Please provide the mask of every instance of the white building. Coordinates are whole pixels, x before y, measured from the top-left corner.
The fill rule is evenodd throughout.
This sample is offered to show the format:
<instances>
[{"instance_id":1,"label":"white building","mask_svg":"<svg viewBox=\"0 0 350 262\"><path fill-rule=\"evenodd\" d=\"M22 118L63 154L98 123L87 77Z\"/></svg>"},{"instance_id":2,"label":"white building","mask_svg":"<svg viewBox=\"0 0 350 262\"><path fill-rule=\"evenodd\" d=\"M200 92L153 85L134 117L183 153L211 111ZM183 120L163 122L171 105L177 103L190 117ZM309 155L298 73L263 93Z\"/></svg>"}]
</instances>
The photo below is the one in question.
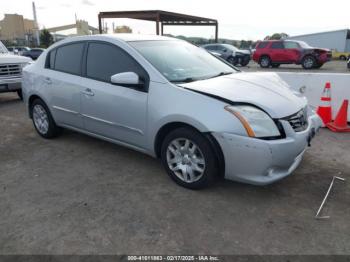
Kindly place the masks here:
<instances>
[{"instance_id":1,"label":"white building","mask_svg":"<svg viewBox=\"0 0 350 262\"><path fill-rule=\"evenodd\" d=\"M311 34L307 34L303 35L289 37L288 39L299 40L307 42L309 45L322 48L326 48L338 51L339 52L350 52L350 29L345 29L341 30L331 31Z\"/></svg>"}]
</instances>

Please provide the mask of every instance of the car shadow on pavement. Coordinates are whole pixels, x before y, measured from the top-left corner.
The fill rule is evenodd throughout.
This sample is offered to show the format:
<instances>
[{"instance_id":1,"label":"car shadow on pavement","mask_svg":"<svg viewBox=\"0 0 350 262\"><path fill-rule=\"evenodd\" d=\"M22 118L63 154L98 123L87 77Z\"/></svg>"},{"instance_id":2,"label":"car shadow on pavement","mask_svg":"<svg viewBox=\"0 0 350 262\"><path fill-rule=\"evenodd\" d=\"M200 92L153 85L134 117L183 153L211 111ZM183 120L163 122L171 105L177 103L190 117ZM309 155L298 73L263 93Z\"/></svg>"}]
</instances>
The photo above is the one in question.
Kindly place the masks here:
<instances>
[{"instance_id":1,"label":"car shadow on pavement","mask_svg":"<svg viewBox=\"0 0 350 262\"><path fill-rule=\"evenodd\" d=\"M19 98L14 96L3 96L0 92L0 107L2 106L9 105L22 102L23 101Z\"/></svg>"}]
</instances>

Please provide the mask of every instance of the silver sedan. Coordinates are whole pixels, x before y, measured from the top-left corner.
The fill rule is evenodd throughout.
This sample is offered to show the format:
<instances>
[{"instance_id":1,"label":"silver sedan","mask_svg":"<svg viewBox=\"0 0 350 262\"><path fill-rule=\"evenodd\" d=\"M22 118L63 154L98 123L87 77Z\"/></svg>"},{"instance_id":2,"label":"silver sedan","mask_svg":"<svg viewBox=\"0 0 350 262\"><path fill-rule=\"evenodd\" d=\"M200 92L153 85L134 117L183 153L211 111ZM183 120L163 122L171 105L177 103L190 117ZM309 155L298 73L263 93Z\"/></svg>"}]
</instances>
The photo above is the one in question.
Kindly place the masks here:
<instances>
[{"instance_id":1,"label":"silver sedan","mask_svg":"<svg viewBox=\"0 0 350 262\"><path fill-rule=\"evenodd\" d=\"M118 34L76 37L67 39L55 44L45 51L34 64L26 67L23 74L23 95L35 128L41 137L50 138L58 136L64 128L73 130L137 150L161 159L166 171L175 182L185 187L195 189L211 185L221 174L227 179L259 185L269 184L289 175L297 168L308 144L321 125L320 119L307 105L307 101L299 94L293 93L283 81L274 73L243 73L202 49L181 40L166 37Z\"/></svg>"}]
</instances>

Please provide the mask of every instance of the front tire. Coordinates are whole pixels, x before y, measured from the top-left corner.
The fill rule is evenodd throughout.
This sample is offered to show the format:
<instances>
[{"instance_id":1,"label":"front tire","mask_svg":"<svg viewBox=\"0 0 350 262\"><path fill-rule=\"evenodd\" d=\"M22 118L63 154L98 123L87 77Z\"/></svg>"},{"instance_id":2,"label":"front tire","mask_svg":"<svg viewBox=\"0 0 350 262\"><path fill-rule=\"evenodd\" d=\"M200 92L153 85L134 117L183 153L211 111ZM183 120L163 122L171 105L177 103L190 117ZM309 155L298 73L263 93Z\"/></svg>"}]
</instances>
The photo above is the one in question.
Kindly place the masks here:
<instances>
[{"instance_id":1,"label":"front tire","mask_svg":"<svg viewBox=\"0 0 350 262\"><path fill-rule=\"evenodd\" d=\"M241 58L241 63L240 63L242 67L244 67L248 65L250 61L250 59L248 58L243 58L242 60Z\"/></svg>"},{"instance_id":2,"label":"front tire","mask_svg":"<svg viewBox=\"0 0 350 262\"><path fill-rule=\"evenodd\" d=\"M227 58L227 62L235 66L237 65L237 59L235 57L231 56Z\"/></svg>"},{"instance_id":3,"label":"front tire","mask_svg":"<svg viewBox=\"0 0 350 262\"><path fill-rule=\"evenodd\" d=\"M210 143L201 133L189 128L179 128L169 133L165 138L162 144L161 153L161 157L162 163L168 174L176 183L186 188L193 189L199 189L207 187L213 184L218 176L219 170L218 160Z\"/></svg>"},{"instance_id":4,"label":"front tire","mask_svg":"<svg viewBox=\"0 0 350 262\"><path fill-rule=\"evenodd\" d=\"M62 128L61 128L56 125L54 120L48 108L44 102L40 99L35 99L32 104L31 107L31 115L34 126L39 135L47 139L56 137L62 133Z\"/></svg>"},{"instance_id":5,"label":"front tire","mask_svg":"<svg viewBox=\"0 0 350 262\"><path fill-rule=\"evenodd\" d=\"M317 66L316 64L314 68L316 69L320 69L323 65L323 63L318 63Z\"/></svg>"},{"instance_id":6,"label":"front tire","mask_svg":"<svg viewBox=\"0 0 350 262\"><path fill-rule=\"evenodd\" d=\"M341 60L346 60L346 56L342 55L338 58Z\"/></svg>"},{"instance_id":7,"label":"front tire","mask_svg":"<svg viewBox=\"0 0 350 262\"><path fill-rule=\"evenodd\" d=\"M304 57L302 61L302 66L303 68L308 70L311 69L315 68L315 67L317 64L316 60L313 56L307 55L309 56Z\"/></svg>"}]
</instances>

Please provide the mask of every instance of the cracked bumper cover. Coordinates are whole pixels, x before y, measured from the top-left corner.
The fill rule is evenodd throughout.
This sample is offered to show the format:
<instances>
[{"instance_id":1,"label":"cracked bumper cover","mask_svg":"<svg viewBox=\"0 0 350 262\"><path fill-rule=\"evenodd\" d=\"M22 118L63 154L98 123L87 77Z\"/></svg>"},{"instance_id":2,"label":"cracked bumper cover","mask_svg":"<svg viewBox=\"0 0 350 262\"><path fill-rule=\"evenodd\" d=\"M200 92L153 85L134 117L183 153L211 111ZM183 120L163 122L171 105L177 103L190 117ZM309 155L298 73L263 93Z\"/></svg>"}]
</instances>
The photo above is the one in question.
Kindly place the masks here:
<instances>
[{"instance_id":1,"label":"cracked bumper cover","mask_svg":"<svg viewBox=\"0 0 350 262\"><path fill-rule=\"evenodd\" d=\"M320 118L314 114L308 117L308 126L306 130L299 132L295 132L287 121L280 120L284 128L287 138L275 140L265 140L241 136L229 133L213 133L214 137L216 138L222 149L225 161L225 178L231 180L248 183L256 185L264 185L272 183L281 179L289 175L297 168L301 161L304 153L308 144L314 135L319 129L322 123Z\"/></svg>"}]
</instances>

